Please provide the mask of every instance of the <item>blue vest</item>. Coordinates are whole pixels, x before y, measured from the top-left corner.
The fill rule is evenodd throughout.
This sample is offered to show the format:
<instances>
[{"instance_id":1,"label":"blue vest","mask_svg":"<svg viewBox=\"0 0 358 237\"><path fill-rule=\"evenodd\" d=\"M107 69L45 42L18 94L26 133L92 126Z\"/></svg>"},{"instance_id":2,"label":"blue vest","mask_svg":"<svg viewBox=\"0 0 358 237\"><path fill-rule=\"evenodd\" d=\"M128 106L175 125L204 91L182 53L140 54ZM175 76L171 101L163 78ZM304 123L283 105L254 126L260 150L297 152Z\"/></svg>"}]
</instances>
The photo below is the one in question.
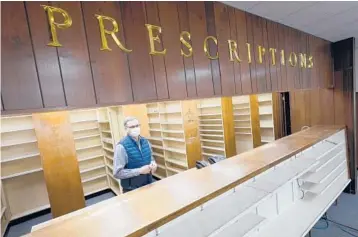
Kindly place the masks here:
<instances>
[{"instance_id":1,"label":"blue vest","mask_svg":"<svg viewBox=\"0 0 358 237\"><path fill-rule=\"evenodd\" d=\"M119 143L123 146L126 152L128 157L128 161L124 168L127 169L132 169L139 168L145 165L150 165L151 161L152 154L148 140L142 137L140 137L139 141L141 146L140 150L137 143L134 139L127 135L127 136L122 139ZM144 174L146 175L141 175L134 177L126 179L121 179L121 185L124 191L129 191L146 185L152 183L152 174Z\"/></svg>"}]
</instances>

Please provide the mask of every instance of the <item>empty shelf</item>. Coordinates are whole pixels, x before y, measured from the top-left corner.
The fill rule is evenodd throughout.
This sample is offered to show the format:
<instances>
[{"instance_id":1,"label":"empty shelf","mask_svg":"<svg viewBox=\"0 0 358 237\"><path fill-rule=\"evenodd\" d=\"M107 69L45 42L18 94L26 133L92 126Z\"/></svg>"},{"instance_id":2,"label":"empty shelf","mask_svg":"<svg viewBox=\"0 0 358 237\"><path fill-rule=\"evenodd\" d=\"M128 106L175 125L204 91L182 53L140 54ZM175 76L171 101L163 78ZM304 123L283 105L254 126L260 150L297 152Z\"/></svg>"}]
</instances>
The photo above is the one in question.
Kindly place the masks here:
<instances>
[{"instance_id":1,"label":"empty shelf","mask_svg":"<svg viewBox=\"0 0 358 237\"><path fill-rule=\"evenodd\" d=\"M7 133L16 132L27 131L35 129L33 127L31 128L25 128L17 129L13 129L2 131L0 132L3 133Z\"/></svg>"},{"instance_id":2,"label":"empty shelf","mask_svg":"<svg viewBox=\"0 0 358 237\"><path fill-rule=\"evenodd\" d=\"M204 134L200 133L200 136L207 137L222 137L223 139L223 135L209 134Z\"/></svg>"},{"instance_id":3,"label":"empty shelf","mask_svg":"<svg viewBox=\"0 0 358 237\"><path fill-rule=\"evenodd\" d=\"M149 131L157 132L161 132L161 129L149 129Z\"/></svg>"},{"instance_id":4,"label":"empty shelf","mask_svg":"<svg viewBox=\"0 0 358 237\"><path fill-rule=\"evenodd\" d=\"M98 158L103 157L103 154L97 154L99 155L89 156L91 157L80 158L78 159L80 162L83 161L94 159Z\"/></svg>"},{"instance_id":5,"label":"empty shelf","mask_svg":"<svg viewBox=\"0 0 358 237\"><path fill-rule=\"evenodd\" d=\"M111 131L109 130L101 130L101 132L106 133L110 133L111 135Z\"/></svg>"},{"instance_id":6,"label":"empty shelf","mask_svg":"<svg viewBox=\"0 0 358 237\"><path fill-rule=\"evenodd\" d=\"M114 153L114 150L110 148L104 147L103 148L103 149L108 151Z\"/></svg>"},{"instance_id":7,"label":"empty shelf","mask_svg":"<svg viewBox=\"0 0 358 237\"><path fill-rule=\"evenodd\" d=\"M4 157L1 158L5 160L1 160L1 163L11 162L12 161L24 159L31 158L37 156L41 155L39 154L41 153L34 153L32 154L28 154L21 156L11 158L7 159L4 159Z\"/></svg>"},{"instance_id":8,"label":"empty shelf","mask_svg":"<svg viewBox=\"0 0 358 237\"><path fill-rule=\"evenodd\" d=\"M40 168L37 168L39 169L35 169L23 172L17 173L11 175L3 176L1 177L2 181L3 179L7 179L21 176L33 173L42 171L44 169Z\"/></svg>"},{"instance_id":9,"label":"empty shelf","mask_svg":"<svg viewBox=\"0 0 358 237\"><path fill-rule=\"evenodd\" d=\"M111 157L107 155L105 155L105 157L113 161L113 157Z\"/></svg>"},{"instance_id":10,"label":"empty shelf","mask_svg":"<svg viewBox=\"0 0 358 237\"><path fill-rule=\"evenodd\" d=\"M250 120L234 120L234 122L250 122Z\"/></svg>"},{"instance_id":11,"label":"empty shelf","mask_svg":"<svg viewBox=\"0 0 358 237\"><path fill-rule=\"evenodd\" d=\"M106 143L114 145L113 144L113 140L112 139L103 137L102 140L102 141Z\"/></svg>"},{"instance_id":12,"label":"empty shelf","mask_svg":"<svg viewBox=\"0 0 358 237\"><path fill-rule=\"evenodd\" d=\"M182 160L174 159L170 158L166 158L165 161L173 164L181 166L186 168L188 167L186 161Z\"/></svg>"},{"instance_id":13,"label":"empty shelf","mask_svg":"<svg viewBox=\"0 0 358 237\"><path fill-rule=\"evenodd\" d=\"M181 114L181 111L162 111L158 113L163 114L174 114L178 113Z\"/></svg>"},{"instance_id":14,"label":"empty shelf","mask_svg":"<svg viewBox=\"0 0 358 237\"><path fill-rule=\"evenodd\" d=\"M97 121L100 123L109 123L109 120L103 120L101 121Z\"/></svg>"},{"instance_id":15,"label":"empty shelf","mask_svg":"<svg viewBox=\"0 0 358 237\"><path fill-rule=\"evenodd\" d=\"M164 155L159 153L154 152L152 153L155 157L156 156L164 158Z\"/></svg>"},{"instance_id":16,"label":"empty shelf","mask_svg":"<svg viewBox=\"0 0 358 237\"><path fill-rule=\"evenodd\" d=\"M157 174L159 173L155 173L152 175L160 179L164 179L165 177L161 175Z\"/></svg>"},{"instance_id":17,"label":"empty shelf","mask_svg":"<svg viewBox=\"0 0 358 237\"><path fill-rule=\"evenodd\" d=\"M149 111L146 113L150 115L151 114L158 114L160 112L158 111Z\"/></svg>"},{"instance_id":18,"label":"empty shelf","mask_svg":"<svg viewBox=\"0 0 358 237\"><path fill-rule=\"evenodd\" d=\"M150 137L149 136L148 140L158 141L162 141L163 139L160 137L152 137L154 136Z\"/></svg>"},{"instance_id":19,"label":"empty shelf","mask_svg":"<svg viewBox=\"0 0 358 237\"><path fill-rule=\"evenodd\" d=\"M245 126L235 126L235 129L251 129L251 127Z\"/></svg>"},{"instance_id":20,"label":"empty shelf","mask_svg":"<svg viewBox=\"0 0 358 237\"><path fill-rule=\"evenodd\" d=\"M162 130L163 133L171 133L182 134L185 132L182 130Z\"/></svg>"},{"instance_id":21,"label":"empty shelf","mask_svg":"<svg viewBox=\"0 0 358 237\"><path fill-rule=\"evenodd\" d=\"M212 116L221 116L221 113L213 113L209 114L200 114L199 117Z\"/></svg>"},{"instance_id":22,"label":"empty shelf","mask_svg":"<svg viewBox=\"0 0 358 237\"><path fill-rule=\"evenodd\" d=\"M153 148L159 149L163 150L163 147L162 146L152 145L150 146Z\"/></svg>"},{"instance_id":23,"label":"empty shelf","mask_svg":"<svg viewBox=\"0 0 358 237\"><path fill-rule=\"evenodd\" d=\"M244 132L235 132L235 134L242 135L252 135L252 133Z\"/></svg>"},{"instance_id":24,"label":"empty shelf","mask_svg":"<svg viewBox=\"0 0 358 237\"><path fill-rule=\"evenodd\" d=\"M113 173L113 166L109 164L106 165L112 170Z\"/></svg>"},{"instance_id":25,"label":"empty shelf","mask_svg":"<svg viewBox=\"0 0 358 237\"><path fill-rule=\"evenodd\" d=\"M167 137L163 137L163 140L174 141L181 142L185 142L185 139L175 138Z\"/></svg>"},{"instance_id":26,"label":"empty shelf","mask_svg":"<svg viewBox=\"0 0 358 237\"><path fill-rule=\"evenodd\" d=\"M80 173L84 173L99 169L106 167L105 166L105 165L101 165L101 166L94 167L86 169L80 171Z\"/></svg>"},{"instance_id":27,"label":"empty shelf","mask_svg":"<svg viewBox=\"0 0 358 237\"><path fill-rule=\"evenodd\" d=\"M162 169L166 169L166 167L162 165L157 163L157 166Z\"/></svg>"},{"instance_id":28,"label":"empty shelf","mask_svg":"<svg viewBox=\"0 0 358 237\"><path fill-rule=\"evenodd\" d=\"M172 152L174 152L182 154L186 154L186 150L184 149L170 148L164 148L164 150Z\"/></svg>"},{"instance_id":29,"label":"empty shelf","mask_svg":"<svg viewBox=\"0 0 358 237\"><path fill-rule=\"evenodd\" d=\"M276 140L266 140L262 139L261 142L268 143L275 141Z\"/></svg>"},{"instance_id":30,"label":"empty shelf","mask_svg":"<svg viewBox=\"0 0 358 237\"><path fill-rule=\"evenodd\" d=\"M209 129L199 129L200 132L218 132L223 133L223 130L219 130Z\"/></svg>"},{"instance_id":31,"label":"empty shelf","mask_svg":"<svg viewBox=\"0 0 358 237\"><path fill-rule=\"evenodd\" d=\"M202 152L202 155L209 156L221 156L225 154L216 154L212 153Z\"/></svg>"},{"instance_id":32,"label":"empty shelf","mask_svg":"<svg viewBox=\"0 0 358 237\"><path fill-rule=\"evenodd\" d=\"M216 140L206 139L200 139L201 142L207 142L216 143L220 143L224 144L224 141L220 140Z\"/></svg>"},{"instance_id":33,"label":"empty shelf","mask_svg":"<svg viewBox=\"0 0 358 237\"><path fill-rule=\"evenodd\" d=\"M198 126L203 127L223 127L223 125L221 124L201 124Z\"/></svg>"},{"instance_id":34,"label":"empty shelf","mask_svg":"<svg viewBox=\"0 0 358 237\"><path fill-rule=\"evenodd\" d=\"M184 123L180 120L176 120L178 121L162 121L161 124L164 125L180 125Z\"/></svg>"},{"instance_id":35,"label":"empty shelf","mask_svg":"<svg viewBox=\"0 0 358 237\"><path fill-rule=\"evenodd\" d=\"M105 174L101 174L103 175L100 175L93 177L83 180L82 179L82 183L90 182L91 181L102 178L108 176Z\"/></svg>"},{"instance_id":36,"label":"empty shelf","mask_svg":"<svg viewBox=\"0 0 358 237\"><path fill-rule=\"evenodd\" d=\"M96 127L94 127L79 129L73 130L73 132L87 131L90 130L98 129L97 125Z\"/></svg>"},{"instance_id":37,"label":"empty shelf","mask_svg":"<svg viewBox=\"0 0 358 237\"><path fill-rule=\"evenodd\" d=\"M76 151L85 150L85 149L89 149L97 147L101 147L103 145L99 144L97 145L93 145L85 147L77 148Z\"/></svg>"},{"instance_id":38,"label":"empty shelf","mask_svg":"<svg viewBox=\"0 0 358 237\"><path fill-rule=\"evenodd\" d=\"M317 160L319 160L318 165L309 171L315 172L319 172L318 171L323 168L332 161L334 160L334 158L340 155L345 155L345 150L340 150L336 149L332 151L328 153L327 153L322 157L321 157Z\"/></svg>"},{"instance_id":39,"label":"empty shelf","mask_svg":"<svg viewBox=\"0 0 358 237\"><path fill-rule=\"evenodd\" d=\"M95 134L97 135L92 135L77 137L73 139L78 140L89 138L96 137L100 136L100 134L99 134Z\"/></svg>"},{"instance_id":40,"label":"empty shelf","mask_svg":"<svg viewBox=\"0 0 358 237\"><path fill-rule=\"evenodd\" d=\"M15 143L11 143L7 144L2 141L1 147L7 147L12 146L23 145L32 143L36 143L38 141L36 140L29 140L31 141L26 141Z\"/></svg>"},{"instance_id":41,"label":"empty shelf","mask_svg":"<svg viewBox=\"0 0 358 237\"><path fill-rule=\"evenodd\" d=\"M217 147L206 146L202 146L203 149L213 150L220 151L225 151L225 148Z\"/></svg>"},{"instance_id":42,"label":"empty shelf","mask_svg":"<svg viewBox=\"0 0 358 237\"><path fill-rule=\"evenodd\" d=\"M234 116L247 116L251 114L249 113L239 113L241 114L234 113Z\"/></svg>"},{"instance_id":43,"label":"empty shelf","mask_svg":"<svg viewBox=\"0 0 358 237\"><path fill-rule=\"evenodd\" d=\"M200 119L200 121L222 121L222 119Z\"/></svg>"},{"instance_id":44,"label":"empty shelf","mask_svg":"<svg viewBox=\"0 0 358 237\"><path fill-rule=\"evenodd\" d=\"M153 120L148 122L150 124L160 124L160 121L158 120Z\"/></svg>"},{"instance_id":45,"label":"empty shelf","mask_svg":"<svg viewBox=\"0 0 358 237\"><path fill-rule=\"evenodd\" d=\"M243 107L239 108L234 108L234 110L246 110L251 108L249 107Z\"/></svg>"},{"instance_id":46,"label":"empty shelf","mask_svg":"<svg viewBox=\"0 0 358 237\"><path fill-rule=\"evenodd\" d=\"M228 236L243 237L248 235L249 233L258 228L264 223L266 219L263 217L253 213L247 213L233 223L229 222L230 224L229 226L225 225L225 228L220 228L217 232L216 230L213 234L209 235L210 237L219 236Z\"/></svg>"},{"instance_id":47,"label":"empty shelf","mask_svg":"<svg viewBox=\"0 0 358 237\"><path fill-rule=\"evenodd\" d=\"M82 120L79 120L71 122L72 123L76 123L91 122L97 122L97 119L89 119L85 120L86 119Z\"/></svg>"},{"instance_id":48,"label":"empty shelf","mask_svg":"<svg viewBox=\"0 0 358 237\"><path fill-rule=\"evenodd\" d=\"M177 173L179 173L184 171L186 170L182 170L175 168L167 166L167 170Z\"/></svg>"},{"instance_id":49,"label":"empty shelf","mask_svg":"<svg viewBox=\"0 0 358 237\"><path fill-rule=\"evenodd\" d=\"M221 108L221 104L217 104L219 105L199 105L196 107L200 109L209 108Z\"/></svg>"}]
</instances>

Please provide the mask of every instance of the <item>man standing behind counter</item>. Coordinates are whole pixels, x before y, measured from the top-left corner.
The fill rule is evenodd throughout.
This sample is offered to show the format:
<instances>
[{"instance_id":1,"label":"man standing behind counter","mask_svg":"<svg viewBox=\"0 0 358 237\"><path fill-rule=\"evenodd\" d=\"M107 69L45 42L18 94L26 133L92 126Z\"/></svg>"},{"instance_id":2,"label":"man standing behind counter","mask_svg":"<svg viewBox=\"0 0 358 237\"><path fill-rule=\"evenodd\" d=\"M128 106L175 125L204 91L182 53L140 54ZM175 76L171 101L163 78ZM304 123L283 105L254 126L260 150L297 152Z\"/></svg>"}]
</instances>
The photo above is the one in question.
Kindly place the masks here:
<instances>
[{"instance_id":1,"label":"man standing behind counter","mask_svg":"<svg viewBox=\"0 0 358 237\"><path fill-rule=\"evenodd\" d=\"M149 141L140 135L140 125L138 120L134 117L127 117L124 121L124 125L127 135L116 145L114 155L114 163L113 176L121 180L121 185L124 193L152 183L152 174L157 170L157 165L152 155L152 150Z\"/></svg>"}]
</instances>

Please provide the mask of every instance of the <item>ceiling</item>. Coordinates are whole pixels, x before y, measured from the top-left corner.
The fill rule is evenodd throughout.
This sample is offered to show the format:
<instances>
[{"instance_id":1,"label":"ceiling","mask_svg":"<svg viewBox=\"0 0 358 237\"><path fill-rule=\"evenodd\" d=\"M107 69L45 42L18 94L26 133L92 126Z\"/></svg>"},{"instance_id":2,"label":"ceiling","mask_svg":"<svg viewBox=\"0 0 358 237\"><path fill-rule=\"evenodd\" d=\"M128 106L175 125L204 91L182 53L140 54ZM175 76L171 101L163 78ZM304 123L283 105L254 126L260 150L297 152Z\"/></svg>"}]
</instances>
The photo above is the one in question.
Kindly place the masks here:
<instances>
[{"instance_id":1,"label":"ceiling","mask_svg":"<svg viewBox=\"0 0 358 237\"><path fill-rule=\"evenodd\" d=\"M289 26L333 42L352 37L358 38L358 1L346 2L348 1L334 1L330 2L326 1L322 2L304 1L297 2L259 1L223 1L223 3L254 14ZM355 46L358 47L358 42Z\"/></svg>"}]
</instances>

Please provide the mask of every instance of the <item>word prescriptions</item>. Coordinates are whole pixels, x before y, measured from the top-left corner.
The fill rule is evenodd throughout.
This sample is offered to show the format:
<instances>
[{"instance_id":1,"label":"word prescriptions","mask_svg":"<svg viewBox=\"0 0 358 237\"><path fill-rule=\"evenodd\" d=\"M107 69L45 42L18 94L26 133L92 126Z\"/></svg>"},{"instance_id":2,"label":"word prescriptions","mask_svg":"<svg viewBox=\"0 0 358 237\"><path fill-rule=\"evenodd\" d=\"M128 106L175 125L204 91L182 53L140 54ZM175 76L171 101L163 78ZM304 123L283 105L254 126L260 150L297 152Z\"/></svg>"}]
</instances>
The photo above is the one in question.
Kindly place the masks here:
<instances>
[{"instance_id":1,"label":"word prescriptions","mask_svg":"<svg viewBox=\"0 0 358 237\"><path fill-rule=\"evenodd\" d=\"M287 55L283 49L279 50L272 48L267 49L259 44L256 48L257 58L258 63L262 63L267 53L272 65L276 65L278 59L280 64L285 65L288 61L288 65L294 67L298 66L302 68L313 68L313 56L308 55L305 53L299 53L291 52ZM128 49L118 38L116 34L119 32L119 26L115 19L108 16L100 15L93 15L98 21L99 31L101 39L101 43L100 50L105 51L113 51L108 45L108 38L111 37L119 48L126 53L131 53L134 49ZM51 34L51 42L47 45L56 47L60 47L62 46L58 40L57 33L57 29L65 29L71 27L72 23L71 16L64 10L60 8L45 5L41 5L47 13ZM160 35L162 34L162 28L159 26L149 24L145 24L145 27L148 32L149 46L149 54L154 55L166 55L167 50L163 44L163 49L159 50L155 46L161 43ZM245 54L245 59L250 63L252 63L252 48L251 44L247 43L245 49L239 49L236 40L227 39L228 47L230 61L239 63L243 60L242 55ZM193 49L190 40L191 40L191 36L190 32L182 31L179 39L182 45L180 53L183 57L193 57ZM207 36L203 42L203 51L208 58L212 60L220 59L218 49L215 55L212 55L209 49L209 44L211 40L217 47L218 43L217 37L212 36ZM62 15L64 19L62 23L56 22L54 16L54 12ZM112 24L113 28L109 30L105 28L105 20ZM280 57L276 57L278 53Z\"/></svg>"}]
</instances>

